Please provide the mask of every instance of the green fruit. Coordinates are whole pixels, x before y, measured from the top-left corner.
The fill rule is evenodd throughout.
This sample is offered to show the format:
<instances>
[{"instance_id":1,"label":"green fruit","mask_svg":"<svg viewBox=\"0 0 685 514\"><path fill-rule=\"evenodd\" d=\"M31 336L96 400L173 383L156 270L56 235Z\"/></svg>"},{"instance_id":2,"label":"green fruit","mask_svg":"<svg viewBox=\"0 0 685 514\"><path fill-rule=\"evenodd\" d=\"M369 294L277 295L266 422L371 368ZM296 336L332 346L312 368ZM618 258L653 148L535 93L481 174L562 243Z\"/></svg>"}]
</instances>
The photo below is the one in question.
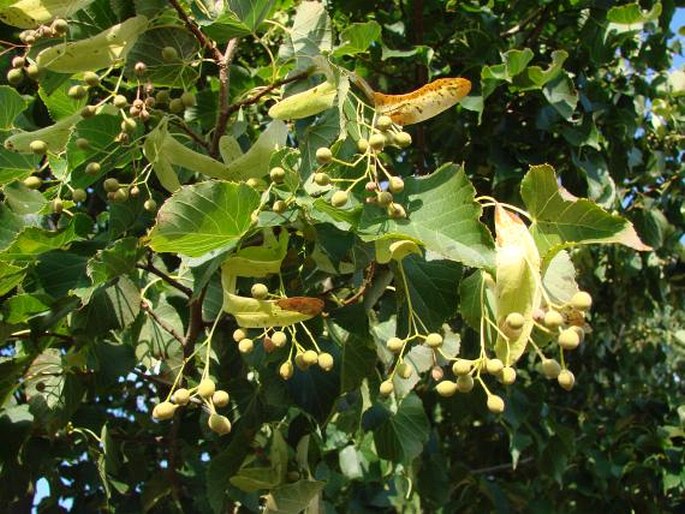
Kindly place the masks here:
<instances>
[{"instance_id":1,"label":"green fruit","mask_svg":"<svg viewBox=\"0 0 685 514\"><path fill-rule=\"evenodd\" d=\"M388 215L392 218L399 219L407 217L406 211L402 205L392 202L387 208Z\"/></svg>"},{"instance_id":2,"label":"green fruit","mask_svg":"<svg viewBox=\"0 0 685 514\"><path fill-rule=\"evenodd\" d=\"M96 107L91 105L87 105L82 109L80 113L83 118L89 118L93 117L96 113Z\"/></svg>"},{"instance_id":3,"label":"green fruit","mask_svg":"<svg viewBox=\"0 0 685 514\"><path fill-rule=\"evenodd\" d=\"M191 92L187 91L183 92L180 98L182 103L183 103L184 107L193 107L197 105L197 102L195 94Z\"/></svg>"},{"instance_id":4,"label":"green fruit","mask_svg":"<svg viewBox=\"0 0 685 514\"><path fill-rule=\"evenodd\" d=\"M282 331L275 331L271 336L272 343L273 343L275 347L279 348L284 346L287 342L287 335Z\"/></svg>"},{"instance_id":5,"label":"green fruit","mask_svg":"<svg viewBox=\"0 0 685 514\"><path fill-rule=\"evenodd\" d=\"M464 359L458 359L453 363L452 368L453 373L458 376L467 375L471 370L473 366L472 361Z\"/></svg>"},{"instance_id":6,"label":"green fruit","mask_svg":"<svg viewBox=\"0 0 685 514\"><path fill-rule=\"evenodd\" d=\"M78 100L87 97L87 91L85 87L81 85L74 85L68 89L67 94L70 98Z\"/></svg>"},{"instance_id":7,"label":"green fruit","mask_svg":"<svg viewBox=\"0 0 685 514\"><path fill-rule=\"evenodd\" d=\"M329 185L331 181L329 175L325 173L321 172L318 172L314 174L314 181L317 185L321 186L325 186Z\"/></svg>"},{"instance_id":8,"label":"green fruit","mask_svg":"<svg viewBox=\"0 0 685 514\"><path fill-rule=\"evenodd\" d=\"M251 293L252 297L258 300L262 300L266 298L269 293L268 288L265 284L261 283L255 283L251 288Z\"/></svg>"},{"instance_id":9,"label":"green fruit","mask_svg":"<svg viewBox=\"0 0 685 514\"><path fill-rule=\"evenodd\" d=\"M32 80L36 80L40 77L41 73L41 69L34 63L30 64L26 67L26 73L28 77Z\"/></svg>"},{"instance_id":10,"label":"green fruit","mask_svg":"<svg viewBox=\"0 0 685 514\"><path fill-rule=\"evenodd\" d=\"M496 414L500 414L504 411L505 405L504 400L499 396L492 394L487 397L487 407L489 411Z\"/></svg>"},{"instance_id":11,"label":"green fruit","mask_svg":"<svg viewBox=\"0 0 685 514\"><path fill-rule=\"evenodd\" d=\"M387 207L392 203L393 199L393 197L391 193L387 191L383 191L378 193L376 199L378 204L383 207Z\"/></svg>"},{"instance_id":12,"label":"green fruit","mask_svg":"<svg viewBox=\"0 0 685 514\"><path fill-rule=\"evenodd\" d=\"M283 182L286 176L286 171L281 167L275 167L270 170L269 175L270 178L274 183L279 184Z\"/></svg>"},{"instance_id":13,"label":"green fruit","mask_svg":"<svg viewBox=\"0 0 685 514\"><path fill-rule=\"evenodd\" d=\"M372 135L369 139L369 144L371 148L377 151L381 151L384 147L387 142L387 138L382 134L377 133Z\"/></svg>"},{"instance_id":14,"label":"green fruit","mask_svg":"<svg viewBox=\"0 0 685 514\"><path fill-rule=\"evenodd\" d=\"M239 342L247 337L246 333L243 329L239 328L233 332L232 337L235 342Z\"/></svg>"},{"instance_id":15,"label":"green fruit","mask_svg":"<svg viewBox=\"0 0 685 514\"><path fill-rule=\"evenodd\" d=\"M542 371L546 378L550 379L554 379L558 377L561 371L561 367L559 363L554 359L544 359L542 362Z\"/></svg>"},{"instance_id":16,"label":"green fruit","mask_svg":"<svg viewBox=\"0 0 685 514\"><path fill-rule=\"evenodd\" d=\"M88 86L92 87L96 87L100 85L100 79L97 73L90 71L84 73L83 80Z\"/></svg>"},{"instance_id":17,"label":"green fruit","mask_svg":"<svg viewBox=\"0 0 685 514\"><path fill-rule=\"evenodd\" d=\"M132 186L129 192L131 197L136 198L140 195L140 188L137 186Z\"/></svg>"},{"instance_id":18,"label":"green fruit","mask_svg":"<svg viewBox=\"0 0 685 514\"><path fill-rule=\"evenodd\" d=\"M154 407L152 414L154 418L161 421L170 419L173 417L174 413L178 406L174 404L169 401L163 401Z\"/></svg>"},{"instance_id":19,"label":"green fruit","mask_svg":"<svg viewBox=\"0 0 685 514\"><path fill-rule=\"evenodd\" d=\"M439 348L443 343L443 338L440 334L436 333L431 333L426 336L425 343L428 346L432 348Z\"/></svg>"},{"instance_id":20,"label":"green fruit","mask_svg":"<svg viewBox=\"0 0 685 514\"><path fill-rule=\"evenodd\" d=\"M113 98L112 102L115 107L121 109L125 108L128 104L128 101L124 95L118 94Z\"/></svg>"},{"instance_id":21,"label":"green fruit","mask_svg":"<svg viewBox=\"0 0 685 514\"><path fill-rule=\"evenodd\" d=\"M303 363L307 366L315 365L318 361L318 354L313 350L306 350L302 355L302 359Z\"/></svg>"},{"instance_id":22,"label":"green fruit","mask_svg":"<svg viewBox=\"0 0 685 514\"><path fill-rule=\"evenodd\" d=\"M401 148L405 148L411 145L412 141L411 135L406 132L399 132L393 135L393 139L394 143Z\"/></svg>"},{"instance_id":23,"label":"green fruit","mask_svg":"<svg viewBox=\"0 0 685 514\"><path fill-rule=\"evenodd\" d=\"M500 373L504 367L503 362L497 358L492 359L487 359L485 366L487 372L492 375L496 375Z\"/></svg>"},{"instance_id":24,"label":"green fruit","mask_svg":"<svg viewBox=\"0 0 685 514\"><path fill-rule=\"evenodd\" d=\"M90 148L90 143L88 139L84 138L77 138L75 142L76 147L81 150L86 150L86 149Z\"/></svg>"},{"instance_id":25,"label":"green fruit","mask_svg":"<svg viewBox=\"0 0 685 514\"><path fill-rule=\"evenodd\" d=\"M357 149L359 153L364 154L368 151L369 145L369 144L368 140L362 138L358 140L357 145Z\"/></svg>"},{"instance_id":26,"label":"green fruit","mask_svg":"<svg viewBox=\"0 0 685 514\"><path fill-rule=\"evenodd\" d=\"M574 385L575 379L574 375L571 371L567 369L562 369L557 378L559 385L564 389L568 391L572 389Z\"/></svg>"},{"instance_id":27,"label":"green fruit","mask_svg":"<svg viewBox=\"0 0 685 514\"><path fill-rule=\"evenodd\" d=\"M53 31L58 35L62 35L66 33L69 27L67 20L58 18L53 21L51 26Z\"/></svg>"},{"instance_id":28,"label":"green fruit","mask_svg":"<svg viewBox=\"0 0 685 514\"><path fill-rule=\"evenodd\" d=\"M436 387L436 391L440 396L445 397L450 397L454 395L458 390L458 386L456 382L451 381L447 380L443 380L438 383Z\"/></svg>"},{"instance_id":29,"label":"green fruit","mask_svg":"<svg viewBox=\"0 0 685 514\"><path fill-rule=\"evenodd\" d=\"M246 338L241 340L238 344L238 349L240 353L247 354L251 353L254 349L254 343L252 339Z\"/></svg>"},{"instance_id":30,"label":"green fruit","mask_svg":"<svg viewBox=\"0 0 685 514\"><path fill-rule=\"evenodd\" d=\"M185 110L185 106L180 98L175 98L169 101L169 108L170 112L178 114L179 113L183 112Z\"/></svg>"},{"instance_id":31,"label":"green fruit","mask_svg":"<svg viewBox=\"0 0 685 514\"><path fill-rule=\"evenodd\" d=\"M17 56L12 59L11 64L12 68L23 68L26 63L26 61L24 57L20 56Z\"/></svg>"},{"instance_id":32,"label":"green fruit","mask_svg":"<svg viewBox=\"0 0 685 514\"><path fill-rule=\"evenodd\" d=\"M43 155L48 151L48 146L46 142L39 140L35 140L30 142L29 147L32 152L37 155Z\"/></svg>"},{"instance_id":33,"label":"green fruit","mask_svg":"<svg viewBox=\"0 0 685 514\"><path fill-rule=\"evenodd\" d=\"M386 131L393 125L393 121L390 117L385 115L382 115L377 118L375 125L376 127L377 128L382 131Z\"/></svg>"},{"instance_id":34,"label":"green fruit","mask_svg":"<svg viewBox=\"0 0 685 514\"><path fill-rule=\"evenodd\" d=\"M272 204L272 209L275 213L279 214L283 213L287 209L287 205L285 201L281 200L277 200Z\"/></svg>"},{"instance_id":35,"label":"green fruit","mask_svg":"<svg viewBox=\"0 0 685 514\"><path fill-rule=\"evenodd\" d=\"M394 388L393 382L390 380L386 380L382 382L381 383L379 387L379 393L384 396L388 396L389 395L393 392Z\"/></svg>"},{"instance_id":36,"label":"green fruit","mask_svg":"<svg viewBox=\"0 0 685 514\"><path fill-rule=\"evenodd\" d=\"M168 90L162 90L157 92L155 96L155 100L157 103L164 104L168 103L170 98L170 95Z\"/></svg>"},{"instance_id":37,"label":"green fruit","mask_svg":"<svg viewBox=\"0 0 685 514\"><path fill-rule=\"evenodd\" d=\"M505 319L505 323L510 329L514 330L518 330L522 329L525 323L525 318L521 313L517 312L510 312Z\"/></svg>"},{"instance_id":38,"label":"green fruit","mask_svg":"<svg viewBox=\"0 0 685 514\"><path fill-rule=\"evenodd\" d=\"M386 347L392 352L398 352L402 349L404 345L404 341L401 339L397 337L390 337L386 343Z\"/></svg>"},{"instance_id":39,"label":"green fruit","mask_svg":"<svg viewBox=\"0 0 685 514\"><path fill-rule=\"evenodd\" d=\"M227 417L214 413L209 416L208 425L211 430L221 436L230 433L232 427L230 422Z\"/></svg>"},{"instance_id":40,"label":"green fruit","mask_svg":"<svg viewBox=\"0 0 685 514\"><path fill-rule=\"evenodd\" d=\"M202 398L208 399L213 395L216 390L216 384L212 379L208 378L204 378L198 385L197 392Z\"/></svg>"},{"instance_id":41,"label":"green fruit","mask_svg":"<svg viewBox=\"0 0 685 514\"><path fill-rule=\"evenodd\" d=\"M224 390L217 390L212 396L212 402L214 406L219 408L224 407L229 404L230 397L228 392Z\"/></svg>"},{"instance_id":42,"label":"green fruit","mask_svg":"<svg viewBox=\"0 0 685 514\"><path fill-rule=\"evenodd\" d=\"M128 200L129 198L129 193L127 189L122 187L115 191L114 194L113 201L120 203L122 203Z\"/></svg>"},{"instance_id":43,"label":"green fruit","mask_svg":"<svg viewBox=\"0 0 685 514\"><path fill-rule=\"evenodd\" d=\"M6 75L7 81L10 85L15 86L21 83L23 79L24 73L22 69L10 69Z\"/></svg>"},{"instance_id":44,"label":"green fruit","mask_svg":"<svg viewBox=\"0 0 685 514\"><path fill-rule=\"evenodd\" d=\"M324 352L318 355L318 363L319 367L325 371L329 371L333 368L334 364L334 359L332 355L326 352Z\"/></svg>"},{"instance_id":45,"label":"green fruit","mask_svg":"<svg viewBox=\"0 0 685 514\"><path fill-rule=\"evenodd\" d=\"M115 192L120 189L120 184L116 178L109 178L104 181L103 186L105 191L108 192Z\"/></svg>"},{"instance_id":46,"label":"green fruit","mask_svg":"<svg viewBox=\"0 0 685 514\"><path fill-rule=\"evenodd\" d=\"M37 176L28 176L30 177L25 178L23 182L25 186L29 189L35 190L40 188L41 187L43 182L41 178Z\"/></svg>"},{"instance_id":47,"label":"green fruit","mask_svg":"<svg viewBox=\"0 0 685 514\"><path fill-rule=\"evenodd\" d=\"M291 362L289 361L285 361L287 362L282 363L280 367L279 368L279 374L283 380L288 380L292 377L294 372L294 368Z\"/></svg>"},{"instance_id":48,"label":"green fruit","mask_svg":"<svg viewBox=\"0 0 685 514\"><path fill-rule=\"evenodd\" d=\"M456 382L459 392L466 393L470 392L474 386L474 378L469 375L462 375L458 377Z\"/></svg>"},{"instance_id":49,"label":"green fruit","mask_svg":"<svg viewBox=\"0 0 685 514\"><path fill-rule=\"evenodd\" d=\"M589 310L592 304L592 298L590 294L583 291L579 291L573 295L570 301L571 306L576 309L581 311L585 311Z\"/></svg>"},{"instance_id":50,"label":"green fruit","mask_svg":"<svg viewBox=\"0 0 685 514\"><path fill-rule=\"evenodd\" d=\"M137 124L135 120L131 118L127 118L122 121L120 125L122 132L128 133L132 133L137 128Z\"/></svg>"},{"instance_id":51,"label":"green fruit","mask_svg":"<svg viewBox=\"0 0 685 514\"><path fill-rule=\"evenodd\" d=\"M556 329L563 324L564 320L562 314L555 310L551 309L545 313L543 321L544 325L548 328L552 330Z\"/></svg>"},{"instance_id":52,"label":"green fruit","mask_svg":"<svg viewBox=\"0 0 685 514\"><path fill-rule=\"evenodd\" d=\"M325 164L331 162L333 158L332 152L329 148L325 147L321 147L316 150L316 160L321 164Z\"/></svg>"},{"instance_id":53,"label":"green fruit","mask_svg":"<svg viewBox=\"0 0 685 514\"><path fill-rule=\"evenodd\" d=\"M559 334L558 341L559 346L565 350L572 350L577 348L580 343L580 339L578 335L575 330L571 329L565 329Z\"/></svg>"},{"instance_id":54,"label":"green fruit","mask_svg":"<svg viewBox=\"0 0 685 514\"><path fill-rule=\"evenodd\" d=\"M335 191L331 197L331 205L339 208L344 206L348 202L349 196L348 191Z\"/></svg>"},{"instance_id":55,"label":"green fruit","mask_svg":"<svg viewBox=\"0 0 685 514\"><path fill-rule=\"evenodd\" d=\"M101 170L101 165L97 162L91 162L86 165L85 172L88 175L93 176L98 174Z\"/></svg>"},{"instance_id":56,"label":"green fruit","mask_svg":"<svg viewBox=\"0 0 685 514\"><path fill-rule=\"evenodd\" d=\"M162 49L161 54L162 59L166 62L172 62L178 60L179 54L178 56L178 51L173 46L167 46Z\"/></svg>"},{"instance_id":57,"label":"green fruit","mask_svg":"<svg viewBox=\"0 0 685 514\"><path fill-rule=\"evenodd\" d=\"M178 388L172 395L171 399L175 404L183 406L188 404L190 400L190 393L188 389L184 388Z\"/></svg>"},{"instance_id":58,"label":"green fruit","mask_svg":"<svg viewBox=\"0 0 685 514\"><path fill-rule=\"evenodd\" d=\"M397 176L394 176L389 179L389 183L388 187L389 191L395 194L399 193L403 191L405 186L404 182L402 178Z\"/></svg>"},{"instance_id":59,"label":"green fruit","mask_svg":"<svg viewBox=\"0 0 685 514\"><path fill-rule=\"evenodd\" d=\"M506 385L510 385L514 383L516 379L517 375L516 371L513 367L507 366L502 369L500 377L501 382Z\"/></svg>"},{"instance_id":60,"label":"green fruit","mask_svg":"<svg viewBox=\"0 0 685 514\"><path fill-rule=\"evenodd\" d=\"M579 338L579 342L582 343L584 340L585 336L585 332L582 327L577 326L573 326L569 327L571 331L572 330L577 334Z\"/></svg>"},{"instance_id":61,"label":"green fruit","mask_svg":"<svg viewBox=\"0 0 685 514\"><path fill-rule=\"evenodd\" d=\"M143 205L145 210L149 212L154 212L157 208L157 204L155 200L151 198L145 201Z\"/></svg>"},{"instance_id":62,"label":"green fruit","mask_svg":"<svg viewBox=\"0 0 685 514\"><path fill-rule=\"evenodd\" d=\"M403 362L397 365L397 374L403 379L407 379L411 377L413 373L413 368L411 365L406 362Z\"/></svg>"},{"instance_id":63,"label":"green fruit","mask_svg":"<svg viewBox=\"0 0 685 514\"><path fill-rule=\"evenodd\" d=\"M87 194L85 190L81 189L74 189L72 192L72 200L77 203L84 202L87 198Z\"/></svg>"}]
</instances>

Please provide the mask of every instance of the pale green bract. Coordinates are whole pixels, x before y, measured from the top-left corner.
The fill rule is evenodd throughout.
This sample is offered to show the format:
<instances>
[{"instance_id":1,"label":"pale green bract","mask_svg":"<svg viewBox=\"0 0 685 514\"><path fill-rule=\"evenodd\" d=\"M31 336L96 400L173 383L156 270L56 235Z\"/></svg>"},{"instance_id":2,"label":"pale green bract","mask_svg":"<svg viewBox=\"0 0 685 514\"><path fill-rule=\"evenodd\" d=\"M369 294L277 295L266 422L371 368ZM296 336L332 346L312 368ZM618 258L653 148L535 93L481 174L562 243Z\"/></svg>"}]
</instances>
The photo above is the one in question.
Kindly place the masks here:
<instances>
[{"instance_id":1,"label":"pale green bract","mask_svg":"<svg viewBox=\"0 0 685 514\"><path fill-rule=\"evenodd\" d=\"M2 2L0 5L0 20L8 25L25 29L34 28L42 24L46 24L56 18L66 18L92 3L94 0L20 0L15 2Z\"/></svg>"}]
</instances>

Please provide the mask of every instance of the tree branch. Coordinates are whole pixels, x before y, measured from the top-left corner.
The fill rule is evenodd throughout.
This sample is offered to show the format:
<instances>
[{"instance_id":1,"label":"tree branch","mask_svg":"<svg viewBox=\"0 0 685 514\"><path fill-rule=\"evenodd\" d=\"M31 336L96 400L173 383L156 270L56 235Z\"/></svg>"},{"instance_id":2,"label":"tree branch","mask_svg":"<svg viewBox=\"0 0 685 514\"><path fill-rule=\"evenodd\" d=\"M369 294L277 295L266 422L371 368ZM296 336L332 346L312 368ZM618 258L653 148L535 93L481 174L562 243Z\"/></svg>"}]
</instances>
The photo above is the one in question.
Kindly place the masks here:
<instances>
[{"instance_id":1,"label":"tree branch","mask_svg":"<svg viewBox=\"0 0 685 514\"><path fill-rule=\"evenodd\" d=\"M137 264L136 267L143 270L151 273L161 278L166 282L180 291L190 298L193 294L192 289L182 284L165 273L154 266L151 261L149 254L148 257L148 263L144 265L142 264Z\"/></svg>"},{"instance_id":2,"label":"tree branch","mask_svg":"<svg viewBox=\"0 0 685 514\"><path fill-rule=\"evenodd\" d=\"M218 154L219 141L225 132L228 121L230 115L228 98L229 94L229 87L230 79L229 68L237 50L238 38L232 38L227 45L226 50L221 58L215 62L219 67L219 81L220 85L219 94L219 112L212 139L209 149L209 154L216 158Z\"/></svg>"},{"instance_id":3,"label":"tree branch","mask_svg":"<svg viewBox=\"0 0 685 514\"><path fill-rule=\"evenodd\" d=\"M194 352L195 344L197 339L204 329L204 323L202 313L202 307L207 288L205 287L197 298L191 300L189 305L190 317L187 331L183 343L185 360L189 359Z\"/></svg>"},{"instance_id":4,"label":"tree branch","mask_svg":"<svg viewBox=\"0 0 685 514\"><path fill-rule=\"evenodd\" d=\"M175 329L162 319L153 311L151 307L146 300L141 300L141 308L164 330L177 340L181 345L185 345L185 340L182 335L178 333Z\"/></svg>"},{"instance_id":5,"label":"tree branch","mask_svg":"<svg viewBox=\"0 0 685 514\"><path fill-rule=\"evenodd\" d=\"M203 34L199 28L190 18L183 8L178 2L177 0L168 0L186 26L198 41L200 45L210 51L214 60L218 63L223 59L223 56L214 43Z\"/></svg>"},{"instance_id":6,"label":"tree branch","mask_svg":"<svg viewBox=\"0 0 685 514\"><path fill-rule=\"evenodd\" d=\"M242 106L251 105L259 101L264 96L280 86L305 78L309 75L309 71L305 70L292 76L277 81L265 87L260 91L254 95L243 100L234 103L228 106L228 114L229 116L240 109Z\"/></svg>"}]
</instances>

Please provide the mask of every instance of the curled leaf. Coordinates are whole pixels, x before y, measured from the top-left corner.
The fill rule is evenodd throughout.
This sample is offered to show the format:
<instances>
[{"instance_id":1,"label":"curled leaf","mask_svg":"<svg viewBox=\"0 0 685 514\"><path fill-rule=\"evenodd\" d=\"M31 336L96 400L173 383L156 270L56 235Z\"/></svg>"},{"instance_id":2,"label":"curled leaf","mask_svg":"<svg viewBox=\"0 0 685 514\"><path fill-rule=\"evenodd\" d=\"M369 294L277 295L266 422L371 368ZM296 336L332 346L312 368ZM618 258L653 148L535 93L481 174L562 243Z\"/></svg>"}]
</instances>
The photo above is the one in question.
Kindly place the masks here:
<instances>
[{"instance_id":1,"label":"curled leaf","mask_svg":"<svg viewBox=\"0 0 685 514\"><path fill-rule=\"evenodd\" d=\"M327 81L312 88L290 96L278 102L269 109L268 114L271 118L282 120L287 119L300 119L315 115L333 106L337 93L337 89L334 83Z\"/></svg>"}]
</instances>

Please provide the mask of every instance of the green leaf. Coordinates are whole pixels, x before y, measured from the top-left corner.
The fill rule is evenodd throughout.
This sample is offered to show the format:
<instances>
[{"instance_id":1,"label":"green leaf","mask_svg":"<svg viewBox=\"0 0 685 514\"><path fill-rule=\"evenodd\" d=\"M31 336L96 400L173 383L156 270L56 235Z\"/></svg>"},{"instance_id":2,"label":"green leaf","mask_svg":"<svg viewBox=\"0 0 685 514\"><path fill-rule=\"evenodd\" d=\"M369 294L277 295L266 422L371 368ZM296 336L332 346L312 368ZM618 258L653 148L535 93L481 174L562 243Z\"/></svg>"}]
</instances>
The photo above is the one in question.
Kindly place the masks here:
<instances>
[{"instance_id":1,"label":"green leaf","mask_svg":"<svg viewBox=\"0 0 685 514\"><path fill-rule=\"evenodd\" d=\"M533 222L530 228L541 255L548 261L562 245L598 243L618 243L640 251L645 251L651 248L642 243L630 222L619 216L610 214L588 200L575 198L558 184L554 171L550 165L531 166L521 184L521 195Z\"/></svg>"},{"instance_id":2,"label":"green leaf","mask_svg":"<svg viewBox=\"0 0 685 514\"><path fill-rule=\"evenodd\" d=\"M150 247L156 251L179 253L192 257L198 257L210 251L235 245L250 228L252 224L252 214L259 205L259 196L255 190L243 184L215 181L183 187L162 206L158 214L157 223L150 233Z\"/></svg>"},{"instance_id":3,"label":"green leaf","mask_svg":"<svg viewBox=\"0 0 685 514\"><path fill-rule=\"evenodd\" d=\"M662 11L662 6L661 2L656 2L649 11L643 11L639 3L636 2L620 6L611 7L607 13L607 19L609 22L621 25L632 25L641 24L658 19Z\"/></svg>"},{"instance_id":4,"label":"green leaf","mask_svg":"<svg viewBox=\"0 0 685 514\"><path fill-rule=\"evenodd\" d=\"M24 223L21 217L16 214L4 204L0 204L0 250L6 249L14 240L24 227Z\"/></svg>"},{"instance_id":5,"label":"green leaf","mask_svg":"<svg viewBox=\"0 0 685 514\"><path fill-rule=\"evenodd\" d=\"M40 161L40 156L32 154L21 154L12 152L0 146L0 187L18 179L21 180L28 176L36 170Z\"/></svg>"},{"instance_id":6,"label":"green leaf","mask_svg":"<svg viewBox=\"0 0 685 514\"><path fill-rule=\"evenodd\" d=\"M68 3L63 0L41 0L39 1L9 1L3 2L0 6L0 20L9 25L21 28L34 28L42 24L48 24L56 17L68 17L92 3L94 0L70 0Z\"/></svg>"},{"instance_id":7,"label":"green leaf","mask_svg":"<svg viewBox=\"0 0 685 514\"><path fill-rule=\"evenodd\" d=\"M529 66L514 78L513 82L516 90L525 91L535 89L539 89L551 80L557 77L562 70L563 64L568 57L568 53L564 50L558 50L551 53L552 61L545 71L539 66Z\"/></svg>"},{"instance_id":8,"label":"green leaf","mask_svg":"<svg viewBox=\"0 0 685 514\"><path fill-rule=\"evenodd\" d=\"M513 49L506 52L501 56L505 67L505 80L510 81L519 74L523 72L528 64L532 59L534 55L532 50L526 48L522 50Z\"/></svg>"},{"instance_id":9,"label":"green leaf","mask_svg":"<svg viewBox=\"0 0 685 514\"><path fill-rule=\"evenodd\" d=\"M4 187L3 191L5 195L7 203L15 213L24 215L29 214L35 214L41 211L47 203L47 201L41 192L27 188L22 182L16 182Z\"/></svg>"},{"instance_id":10,"label":"green leaf","mask_svg":"<svg viewBox=\"0 0 685 514\"><path fill-rule=\"evenodd\" d=\"M302 2L298 6L290 34L293 52L297 60L297 69L304 69L313 65L313 58L324 52L332 51L332 33L330 20L323 4L316 2Z\"/></svg>"},{"instance_id":11,"label":"green leaf","mask_svg":"<svg viewBox=\"0 0 685 514\"><path fill-rule=\"evenodd\" d=\"M346 55L354 55L365 52L374 42L379 42L381 35L381 26L375 21L370 21L365 23L354 23L343 30L340 34L340 38L341 44L332 52L332 56L339 57Z\"/></svg>"},{"instance_id":12,"label":"green leaf","mask_svg":"<svg viewBox=\"0 0 685 514\"><path fill-rule=\"evenodd\" d=\"M59 298L70 294L76 289L89 286L89 282L85 273L86 269L87 257L71 251L60 250L56 250L42 254L39 258L36 267L36 271L39 282L46 292L55 298Z\"/></svg>"},{"instance_id":13,"label":"green leaf","mask_svg":"<svg viewBox=\"0 0 685 514\"><path fill-rule=\"evenodd\" d=\"M422 451L424 444L428 441L430 425L425 413L421 399L412 392L402 400L396 413L388 415L384 422L374 430L374 439L379 457L398 463L410 464Z\"/></svg>"},{"instance_id":14,"label":"green leaf","mask_svg":"<svg viewBox=\"0 0 685 514\"><path fill-rule=\"evenodd\" d=\"M265 503L265 508L264 512L268 514L299 514L320 494L326 483L321 481L301 480L292 484L284 485L273 490L266 496L262 497Z\"/></svg>"},{"instance_id":15,"label":"green leaf","mask_svg":"<svg viewBox=\"0 0 685 514\"><path fill-rule=\"evenodd\" d=\"M32 317L47 311L51 308L46 302L46 298L30 294L17 294L6 300L3 304L4 317L5 321L11 324L17 324L26 323Z\"/></svg>"},{"instance_id":16,"label":"green leaf","mask_svg":"<svg viewBox=\"0 0 685 514\"><path fill-rule=\"evenodd\" d=\"M342 349L341 380L341 391L345 392L357 389L365 378L374 370L377 361L375 345L369 333L368 317L362 304L355 304L334 311L328 324L330 336Z\"/></svg>"},{"instance_id":17,"label":"green leaf","mask_svg":"<svg viewBox=\"0 0 685 514\"><path fill-rule=\"evenodd\" d=\"M69 89L74 85L81 84L79 81L65 81L53 91L49 93L40 86L38 93L41 99L47 108L53 120L57 121L73 115L81 110L86 105L88 101L87 97L79 99L74 99L67 95Z\"/></svg>"},{"instance_id":18,"label":"green leaf","mask_svg":"<svg viewBox=\"0 0 685 514\"><path fill-rule=\"evenodd\" d=\"M555 79L547 83L543 88L543 94L547 100L564 119L570 120L576 108L579 98L578 93L570 77L567 72L563 71L561 75Z\"/></svg>"},{"instance_id":19,"label":"green leaf","mask_svg":"<svg viewBox=\"0 0 685 514\"><path fill-rule=\"evenodd\" d=\"M556 304L564 304L570 301L571 298L579 289L575 279L576 275L575 267L568 252L562 250L555 255L550 261L544 273L542 280L544 288L551 301Z\"/></svg>"},{"instance_id":20,"label":"green leaf","mask_svg":"<svg viewBox=\"0 0 685 514\"><path fill-rule=\"evenodd\" d=\"M21 260L31 260L40 254L67 246L71 242L81 239L89 232L92 225L92 222L88 216L81 214L76 214L65 228L60 230L51 231L36 227L29 227L24 229L4 252L0 253L0 261Z\"/></svg>"},{"instance_id":21,"label":"green leaf","mask_svg":"<svg viewBox=\"0 0 685 514\"><path fill-rule=\"evenodd\" d=\"M128 76L132 78L137 77L134 68L139 61L148 66L143 78L156 86L175 87L186 88L197 81L199 74L198 68L192 65L197 56L199 45L196 38L184 28L177 26L162 26L149 29L139 37L127 57L125 70ZM169 46L177 51L178 59L172 62L165 61L162 57L162 49Z\"/></svg>"},{"instance_id":22,"label":"green leaf","mask_svg":"<svg viewBox=\"0 0 685 514\"><path fill-rule=\"evenodd\" d=\"M120 277L116 283L108 287L98 289L92 296L88 304L73 314L73 333L82 333L87 336L101 336L109 330L125 328L133 322L140 311L140 290L128 277Z\"/></svg>"},{"instance_id":23,"label":"green leaf","mask_svg":"<svg viewBox=\"0 0 685 514\"><path fill-rule=\"evenodd\" d=\"M384 209L370 205L365 206L359 226L360 234L363 240L370 241L382 238L409 238L425 246L426 249L445 259L456 261L474 267L492 267L494 263L494 247L491 235L487 229L479 220L482 210L479 204L474 201L475 191L462 169L452 164L446 164L426 178L406 178L404 192L397 196L397 201L405 206L409 219L390 219Z\"/></svg>"},{"instance_id":24,"label":"green leaf","mask_svg":"<svg viewBox=\"0 0 685 514\"><path fill-rule=\"evenodd\" d=\"M22 282L25 276L27 271L26 267L21 267L6 263L4 266L0 267L0 296L7 294L9 292Z\"/></svg>"},{"instance_id":25,"label":"green leaf","mask_svg":"<svg viewBox=\"0 0 685 514\"><path fill-rule=\"evenodd\" d=\"M6 85L2 85L0 88L0 105L2 105L2 109L0 112L0 130L5 130L11 128L15 119L26 107L27 103L15 89Z\"/></svg>"},{"instance_id":26,"label":"green leaf","mask_svg":"<svg viewBox=\"0 0 685 514\"><path fill-rule=\"evenodd\" d=\"M100 285L118 276L130 273L134 268L140 254L137 238L130 237L118 240L111 246L101 251L88 262L87 274L91 278L93 285Z\"/></svg>"},{"instance_id":27,"label":"green leaf","mask_svg":"<svg viewBox=\"0 0 685 514\"><path fill-rule=\"evenodd\" d=\"M482 270L477 270L461 281L459 287L459 295L460 299L459 312L468 325L475 331L480 332L481 328L480 324L483 314L481 298L482 297L486 306L495 305L493 290L485 285L485 276L486 272ZM491 314L490 319L494 318L494 314ZM490 278L490 282L494 285L492 278Z\"/></svg>"}]
</instances>

